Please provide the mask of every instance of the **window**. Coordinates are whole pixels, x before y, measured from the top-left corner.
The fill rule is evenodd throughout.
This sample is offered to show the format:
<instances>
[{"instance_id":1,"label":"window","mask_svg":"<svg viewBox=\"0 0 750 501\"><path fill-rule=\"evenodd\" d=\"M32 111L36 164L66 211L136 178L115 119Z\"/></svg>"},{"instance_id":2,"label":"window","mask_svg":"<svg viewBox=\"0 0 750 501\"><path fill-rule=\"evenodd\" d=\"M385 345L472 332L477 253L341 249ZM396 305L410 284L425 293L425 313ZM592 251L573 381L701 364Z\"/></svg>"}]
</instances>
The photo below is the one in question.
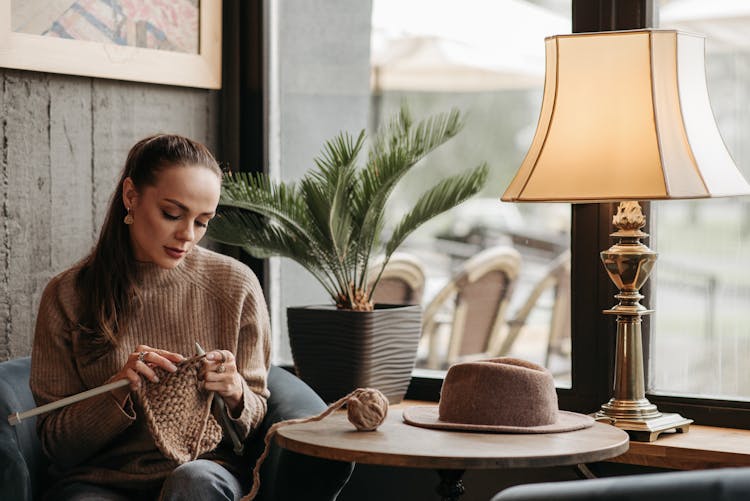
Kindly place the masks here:
<instances>
[{"instance_id":1,"label":"window","mask_svg":"<svg viewBox=\"0 0 750 501\"><path fill-rule=\"evenodd\" d=\"M644 345L649 399L664 412L678 412L703 424L748 427L750 378L741 366L750 349L744 313L750 294L750 276L745 271L749 249L743 242L750 228L746 199L738 199L642 204L656 241L649 243L661 253L654 275L642 291L646 296L645 304L656 307L656 316L644 318ZM539 0L533 4L564 16L571 12L574 32L635 29L654 26L657 9L661 8L661 27L708 33L707 68L709 90L719 128L738 166L749 176L750 158L741 138L748 135L750 60L744 34L750 9L740 5L741 12L726 12L726 5L737 2L719 2L704 6L700 3L676 0L607 3L573 0L569 3ZM614 305L617 291L602 268L598 253L612 244L610 233L615 204L574 204L571 219L571 341L570 378L558 378L560 407L580 412L592 412L609 399L612 391L615 330L614 319L601 311ZM504 114L504 124L513 129L531 114L532 135L542 87L534 99L532 90L522 99L523 93L499 95L462 93L444 95L434 92L409 93L385 90L378 96L380 117L397 107L406 96L419 115L447 103L478 109L478 133L468 125L462 136L472 136L470 144L485 144L486 130L498 127L488 121ZM516 143L506 141L509 133L493 129L489 142L503 144L499 174L494 179L514 173L526 148L521 140L523 133L516 129ZM437 398L441 375L416 372L411 398ZM471 165L473 160L493 160L488 153L460 147L460 138L453 147L460 161L440 160L445 165ZM454 227L453 235L470 234L458 208L436 227ZM438 234L434 228L406 243L413 250L434 244ZM700 5L704 14L690 16L676 14L691 5ZM494 187L488 186L487 195L497 200L508 178ZM452 267L435 268L445 281ZM532 205L516 207L524 219ZM477 6L468 6L461 15L468 16ZM558 33L570 31L568 25ZM535 102L537 109L527 110Z\"/></svg>"},{"instance_id":2,"label":"window","mask_svg":"<svg viewBox=\"0 0 750 501\"><path fill-rule=\"evenodd\" d=\"M515 338L502 353L549 365L561 386L570 385L570 325L568 315L554 316L555 311L569 312L568 306L560 308L559 300L569 300L570 205L564 204L509 204L498 200L519 166L535 132L542 95L545 65L544 36L570 32L570 1L436 2L425 0L374 0L371 47L372 83L371 129L375 129L405 104L417 118L457 107L465 113L465 127L460 134L428 157L424 165L416 166L393 194L386 221L398 222L404 210L422 192L425 178L446 177L486 161L492 170L486 188L476 197L431 221L411 236L399 250L420 260L427 276L422 303L426 308L457 275L468 260L487 250L510 246L521 254L521 265L497 339ZM456 360L479 355L485 340L476 340L475 348L456 351L462 358L452 357L450 346L457 336L490 333L491 320L481 321L480 316L497 314L496 302L472 314L477 320L473 328L452 327L454 302L451 296L435 310L434 322L423 337L417 368L442 370Z\"/></svg>"},{"instance_id":3,"label":"window","mask_svg":"<svg viewBox=\"0 0 750 501\"><path fill-rule=\"evenodd\" d=\"M723 199L660 203L652 205L652 215L656 226L654 247L660 254L655 281L655 332L653 339L651 386L654 393L746 400L750 399L750 375L745 366L750 353L750 330L746 319L750 301L750 196ZM660 26L706 34L706 69L708 89L717 125L736 163L747 179L750 174L750 152L745 145L750 129L750 46L746 34L750 11L747 5L730 2L713 2L700 6L685 0L660 1Z\"/></svg>"}]
</instances>

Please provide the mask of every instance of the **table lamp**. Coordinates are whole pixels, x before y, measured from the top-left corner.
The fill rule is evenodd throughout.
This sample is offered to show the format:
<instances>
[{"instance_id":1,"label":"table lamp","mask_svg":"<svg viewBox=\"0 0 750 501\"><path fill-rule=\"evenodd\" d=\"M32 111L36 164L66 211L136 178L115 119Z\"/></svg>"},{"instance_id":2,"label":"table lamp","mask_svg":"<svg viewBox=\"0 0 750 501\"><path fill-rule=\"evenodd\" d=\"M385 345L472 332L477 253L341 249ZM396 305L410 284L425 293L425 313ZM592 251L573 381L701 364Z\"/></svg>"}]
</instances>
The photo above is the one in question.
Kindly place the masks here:
<instances>
[{"instance_id":1,"label":"table lamp","mask_svg":"<svg viewBox=\"0 0 750 501\"><path fill-rule=\"evenodd\" d=\"M600 255L606 270L620 292L614 297L620 302L604 313L618 316L612 399L603 404L595 416L629 432L635 440L651 441L666 430L687 431L691 420L674 413L661 413L645 396L641 327L641 316L652 312L639 303L643 297L639 292L655 263L657 255L639 240L649 235L641 231L646 222L638 201L719 197L749 194L750 188L732 160L716 127L708 96L704 66L704 36L670 30L643 30L566 34L546 38L546 72L543 99L537 129L525 159L504 194L502 201L591 203L621 202L613 219L619 241Z\"/></svg>"}]
</instances>

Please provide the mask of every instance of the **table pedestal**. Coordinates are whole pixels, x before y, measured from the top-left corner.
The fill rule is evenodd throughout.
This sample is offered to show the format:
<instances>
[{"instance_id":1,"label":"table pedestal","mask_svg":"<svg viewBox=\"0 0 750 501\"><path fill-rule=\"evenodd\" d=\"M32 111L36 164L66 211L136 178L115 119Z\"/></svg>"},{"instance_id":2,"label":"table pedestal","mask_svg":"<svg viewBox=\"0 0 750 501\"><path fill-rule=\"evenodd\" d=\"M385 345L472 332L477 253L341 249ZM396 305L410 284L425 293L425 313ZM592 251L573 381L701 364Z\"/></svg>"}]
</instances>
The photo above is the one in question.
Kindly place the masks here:
<instances>
[{"instance_id":1,"label":"table pedestal","mask_svg":"<svg viewBox=\"0 0 750 501\"><path fill-rule=\"evenodd\" d=\"M440 495L442 501L458 501L460 496L464 495L465 489L461 478L466 470L456 470L440 469L436 471L440 477L440 482L436 488L436 492Z\"/></svg>"}]
</instances>

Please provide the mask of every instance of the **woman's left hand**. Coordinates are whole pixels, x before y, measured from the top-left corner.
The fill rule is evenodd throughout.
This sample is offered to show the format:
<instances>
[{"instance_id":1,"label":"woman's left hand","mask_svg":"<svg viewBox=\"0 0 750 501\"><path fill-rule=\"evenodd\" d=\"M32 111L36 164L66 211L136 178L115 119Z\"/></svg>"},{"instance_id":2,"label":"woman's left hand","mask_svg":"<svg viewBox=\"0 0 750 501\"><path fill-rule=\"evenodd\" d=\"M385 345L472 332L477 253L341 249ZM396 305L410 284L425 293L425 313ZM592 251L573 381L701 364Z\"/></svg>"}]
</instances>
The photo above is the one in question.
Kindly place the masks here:
<instances>
[{"instance_id":1,"label":"woman's left hand","mask_svg":"<svg viewBox=\"0 0 750 501\"><path fill-rule=\"evenodd\" d=\"M204 384L204 388L209 391L214 391L220 395L226 402L231 412L234 413L242 402L243 388L241 381L241 376L237 370L234 354L227 350L214 350L207 353L201 374Z\"/></svg>"}]
</instances>

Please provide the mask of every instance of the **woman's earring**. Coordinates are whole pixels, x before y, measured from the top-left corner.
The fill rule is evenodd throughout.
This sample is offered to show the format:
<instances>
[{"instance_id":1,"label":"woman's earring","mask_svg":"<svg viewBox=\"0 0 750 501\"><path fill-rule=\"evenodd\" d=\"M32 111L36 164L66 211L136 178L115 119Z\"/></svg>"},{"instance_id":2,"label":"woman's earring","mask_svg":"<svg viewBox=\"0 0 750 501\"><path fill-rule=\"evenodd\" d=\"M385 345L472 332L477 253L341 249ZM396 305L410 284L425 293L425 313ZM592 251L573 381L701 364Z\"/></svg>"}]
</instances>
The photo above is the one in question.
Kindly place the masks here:
<instances>
[{"instance_id":1,"label":"woman's earring","mask_svg":"<svg viewBox=\"0 0 750 501\"><path fill-rule=\"evenodd\" d=\"M131 213L131 209L129 206L127 209L127 214L124 219L124 223L127 225L132 225L134 221L133 215Z\"/></svg>"}]
</instances>

